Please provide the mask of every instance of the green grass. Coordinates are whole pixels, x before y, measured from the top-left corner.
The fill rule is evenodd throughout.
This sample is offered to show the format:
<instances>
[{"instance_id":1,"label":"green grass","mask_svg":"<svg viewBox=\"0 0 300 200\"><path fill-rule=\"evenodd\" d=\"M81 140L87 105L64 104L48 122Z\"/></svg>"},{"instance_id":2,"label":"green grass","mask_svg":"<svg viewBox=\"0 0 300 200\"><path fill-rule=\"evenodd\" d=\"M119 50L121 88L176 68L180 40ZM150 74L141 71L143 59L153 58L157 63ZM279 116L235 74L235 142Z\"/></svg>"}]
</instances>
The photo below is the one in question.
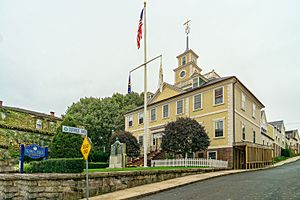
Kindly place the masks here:
<instances>
[{"instance_id":1,"label":"green grass","mask_svg":"<svg viewBox=\"0 0 300 200\"><path fill-rule=\"evenodd\" d=\"M152 170L168 170L181 169L185 169L202 168L208 168L206 167L187 167L181 166L183 167L136 167L120 168L105 168L93 169L89 169L89 172L105 172L122 171L135 171ZM85 170L84 171L85 173Z\"/></svg>"}]
</instances>

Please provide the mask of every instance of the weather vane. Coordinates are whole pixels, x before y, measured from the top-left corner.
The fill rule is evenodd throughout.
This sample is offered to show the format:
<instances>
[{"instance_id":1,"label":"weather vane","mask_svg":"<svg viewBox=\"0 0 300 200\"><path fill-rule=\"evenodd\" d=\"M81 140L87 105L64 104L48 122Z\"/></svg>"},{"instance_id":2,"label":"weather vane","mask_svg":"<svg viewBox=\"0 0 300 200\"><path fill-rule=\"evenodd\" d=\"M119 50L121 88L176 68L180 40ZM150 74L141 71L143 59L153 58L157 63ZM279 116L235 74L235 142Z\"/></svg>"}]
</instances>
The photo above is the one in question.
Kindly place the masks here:
<instances>
[{"instance_id":1,"label":"weather vane","mask_svg":"<svg viewBox=\"0 0 300 200\"><path fill-rule=\"evenodd\" d=\"M186 19L188 20L183 24L185 27L185 32L187 36L186 45L186 51L189 50L189 40L188 36L190 33L190 24L189 24L191 20Z\"/></svg>"}]
</instances>

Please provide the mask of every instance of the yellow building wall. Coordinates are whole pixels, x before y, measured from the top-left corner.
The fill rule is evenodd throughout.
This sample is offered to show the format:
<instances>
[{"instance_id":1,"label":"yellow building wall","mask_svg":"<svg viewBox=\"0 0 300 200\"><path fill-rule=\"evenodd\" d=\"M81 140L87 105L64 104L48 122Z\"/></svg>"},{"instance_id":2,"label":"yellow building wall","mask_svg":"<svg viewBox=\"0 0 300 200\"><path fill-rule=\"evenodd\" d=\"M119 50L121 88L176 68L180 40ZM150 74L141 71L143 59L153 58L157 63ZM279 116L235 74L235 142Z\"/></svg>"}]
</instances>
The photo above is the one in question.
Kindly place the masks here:
<instances>
[{"instance_id":1,"label":"yellow building wall","mask_svg":"<svg viewBox=\"0 0 300 200\"><path fill-rule=\"evenodd\" d=\"M174 121L180 117L190 117L196 120L204 126L206 130L211 141L210 147L228 146L228 108L228 84L232 84L229 81L219 84L189 93L176 98L165 101L149 106L147 114L148 116L148 131L149 135L148 140L149 145L151 141L151 128L156 127L162 126L169 122ZM133 116L133 127L127 127L128 122L126 116L126 126L125 130L133 133L134 136L138 138L138 136L143 134L144 130L144 124L138 124L138 113L143 111L143 108L130 114ZM218 138L214 138L214 119L224 119L224 137ZM218 105L214 105L214 89L218 88L223 87L223 103ZM202 95L202 109L198 110L193 110L194 99L194 95L199 94L200 92ZM182 99L183 101L184 114L176 115L176 107L177 101ZM162 106L168 104L169 106L169 117L163 119ZM156 108L156 121L151 121L151 115L150 111L152 108ZM164 90L162 96L166 96L170 95L170 90Z\"/></svg>"},{"instance_id":2,"label":"yellow building wall","mask_svg":"<svg viewBox=\"0 0 300 200\"><path fill-rule=\"evenodd\" d=\"M176 95L180 93L179 92L167 86L164 86L162 93L159 93L158 96L153 99L151 103L157 102L171 97Z\"/></svg>"},{"instance_id":3,"label":"yellow building wall","mask_svg":"<svg viewBox=\"0 0 300 200\"><path fill-rule=\"evenodd\" d=\"M256 139L255 143L260 144L262 144L262 139L260 131L260 114L262 107L248 92L241 84L237 83L234 88L235 104L235 141L238 142L242 142L242 123L245 123L246 135L245 141L253 142L253 131L255 131ZM242 109L242 94L244 94L246 98L245 99L245 110ZM252 114L253 108L252 110L252 106L253 102L256 106L255 113L255 118L253 118Z\"/></svg>"}]
</instances>

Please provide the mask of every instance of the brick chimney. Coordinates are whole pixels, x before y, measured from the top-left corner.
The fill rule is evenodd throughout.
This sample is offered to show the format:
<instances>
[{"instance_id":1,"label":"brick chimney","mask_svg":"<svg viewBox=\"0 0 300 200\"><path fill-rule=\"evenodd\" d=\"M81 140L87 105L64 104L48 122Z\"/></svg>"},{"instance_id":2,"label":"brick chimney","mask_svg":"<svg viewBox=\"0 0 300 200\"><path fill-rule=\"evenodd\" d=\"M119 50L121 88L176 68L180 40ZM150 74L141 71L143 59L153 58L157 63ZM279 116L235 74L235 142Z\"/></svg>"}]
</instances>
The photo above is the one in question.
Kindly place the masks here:
<instances>
[{"instance_id":1,"label":"brick chimney","mask_svg":"<svg viewBox=\"0 0 300 200\"><path fill-rule=\"evenodd\" d=\"M4 101L0 100L0 109L3 105L3 102Z\"/></svg>"},{"instance_id":2,"label":"brick chimney","mask_svg":"<svg viewBox=\"0 0 300 200\"><path fill-rule=\"evenodd\" d=\"M50 117L54 117L55 116L55 112L51 111L50 113Z\"/></svg>"}]
</instances>

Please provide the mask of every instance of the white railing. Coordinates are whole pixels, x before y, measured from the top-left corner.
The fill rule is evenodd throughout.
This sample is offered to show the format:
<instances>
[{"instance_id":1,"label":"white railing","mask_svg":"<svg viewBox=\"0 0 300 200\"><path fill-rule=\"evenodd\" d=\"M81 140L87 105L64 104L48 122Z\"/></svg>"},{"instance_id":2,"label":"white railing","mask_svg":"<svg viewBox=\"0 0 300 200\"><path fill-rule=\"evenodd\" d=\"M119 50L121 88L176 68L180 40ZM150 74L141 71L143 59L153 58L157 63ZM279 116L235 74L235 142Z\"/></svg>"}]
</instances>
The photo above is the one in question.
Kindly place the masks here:
<instances>
[{"instance_id":1,"label":"white railing","mask_svg":"<svg viewBox=\"0 0 300 200\"><path fill-rule=\"evenodd\" d=\"M183 166L187 167L194 166L204 167L215 168L227 168L228 166L228 161L216 160L212 159L194 158L187 158L183 159L174 159L156 160L151 160L151 165L152 167L171 166Z\"/></svg>"}]
</instances>

